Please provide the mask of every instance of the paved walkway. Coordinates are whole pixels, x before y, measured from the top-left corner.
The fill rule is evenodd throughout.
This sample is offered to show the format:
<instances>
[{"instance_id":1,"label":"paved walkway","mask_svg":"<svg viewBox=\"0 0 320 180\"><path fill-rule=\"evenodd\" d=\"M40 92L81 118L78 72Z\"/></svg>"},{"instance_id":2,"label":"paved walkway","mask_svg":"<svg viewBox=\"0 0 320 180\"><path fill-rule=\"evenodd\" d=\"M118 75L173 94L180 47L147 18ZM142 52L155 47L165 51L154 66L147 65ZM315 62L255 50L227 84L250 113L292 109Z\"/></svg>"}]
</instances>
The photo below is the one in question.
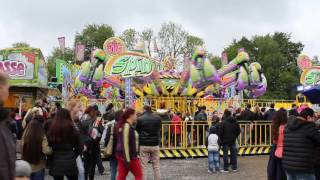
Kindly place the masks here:
<instances>
[{"instance_id":1,"label":"paved walkway","mask_svg":"<svg viewBox=\"0 0 320 180\"><path fill-rule=\"evenodd\" d=\"M208 174L207 165L207 158L191 159L185 159L165 160L161 160L161 175L163 180L203 180L201 179L208 180L206 179L225 180L267 180L266 172L268 159L268 156L249 156L247 157L239 157L238 159L239 167L239 171L235 173L226 173ZM109 179L109 176L97 176L97 180L104 180ZM153 180L151 169L151 163L148 173L148 179ZM129 179L134 179L131 175ZM108 168L108 165L104 166Z\"/></svg>"},{"instance_id":2,"label":"paved walkway","mask_svg":"<svg viewBox=\"0 0 320 180\"><path fill-rule=\"evenodd\" d=\"M239 167L239 171L235 173L226 173L208 174L207 169L207 159L203 158L193 159L185 159L165 160L161 160L161 171L163 180L206 180L210 179L221 180L267 180L266 173L266 169L268 158L268 156L250 156L248 157L239 157L238 159ZM107 176L96 176L95 180L108 180L110 176L106 175ZM153 180L151 172L151 163L148 172L148 180ZM128 180L132 180L134 179L130 174ZM104 161L105 167L109 167L107 162ZM50 177L46 179L51 179Z\"/></svg>"}]
</instances>

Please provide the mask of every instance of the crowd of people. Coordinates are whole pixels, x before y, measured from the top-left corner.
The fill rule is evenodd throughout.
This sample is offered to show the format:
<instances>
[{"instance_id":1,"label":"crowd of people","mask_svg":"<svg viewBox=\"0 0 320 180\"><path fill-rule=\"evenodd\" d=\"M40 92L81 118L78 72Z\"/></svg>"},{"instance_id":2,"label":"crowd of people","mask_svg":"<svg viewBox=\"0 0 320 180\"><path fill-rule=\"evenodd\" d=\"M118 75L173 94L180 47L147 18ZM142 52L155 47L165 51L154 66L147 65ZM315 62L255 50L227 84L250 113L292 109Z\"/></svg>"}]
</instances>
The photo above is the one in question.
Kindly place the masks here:
<instances>
[{"instance_id":1,"label":"crowd of people","mask_svg":"<svg viewBox=\"0 0 320 180\"><path fill-rule=\"evenodd\" d=\"M273 144L268 165L268 178L271 180L298 180L302 179L311 180L320 180L320 166L319 162L320 152L320 123L319 116L314 111L314 110L308 107L304 107L300 108L299 113L294 106L293 109L288 112L282 108L276 111L272 119L273 129Z\"/></svg>"},{"instance_id":2,"label":"crowd of people","mask_svg":"<svg viewBox=\"0 0 320 180\"><path fill-rule=\"evenodd\" d=\"M101 153L110 162L110 180L125 180L130 171L137 180L148 179L146 173L150 163L153 171L153 179L161 180L160 165L160 144L170 145L170 139L175 139L175 144L180 144L180 139L183 130L181 125L183 121L190 126L186 126L188 145L192 143L195 137L199 140L204 139L208 150L208 173L238 171L237 154L239 134L244 133L237 122L243 120L250 122L249 127L254 121L261 120L272 122L272 145L267 171L269 180L289 180L302 179L319 180L320 175L320 121L316 114L311 108L305 107L298 109L294 104L289 112L282 108L277 111L272 103L268 109L256 107L252 108L248 103L245 109L226 109L221 117L215 113L211 113L211 124L206 126L205 131L200 131L194 135L194 126L208 122L209 116L205 106L200 106L195 114L187 113L183 114L166 109L165 104L161 103L160 108L153 112L150 106L144 106L143 113L139 113L130 108L115 110L112 104L107 105L104 115L102 115L97 105L89 105L84 111L80 101L73 100L66 102L64 108L58 103L50 107L47 102L42 100L37 100L34 106L20 116L19 110L14 109L11 112L1 106L0 111L0 179L35 180L44 180L47 168L50 176L57 180L61 180L65 177L70 180L93 180L97 174L96 167L101 175L105 174L105 169L102 163ZM0 72L0 103L3 104L7 98L9 88L7 75ZM223 153L223 165L220 165L220 149ZM21 156L16 157L16 151Z\"/></svg>"}]
</instances>

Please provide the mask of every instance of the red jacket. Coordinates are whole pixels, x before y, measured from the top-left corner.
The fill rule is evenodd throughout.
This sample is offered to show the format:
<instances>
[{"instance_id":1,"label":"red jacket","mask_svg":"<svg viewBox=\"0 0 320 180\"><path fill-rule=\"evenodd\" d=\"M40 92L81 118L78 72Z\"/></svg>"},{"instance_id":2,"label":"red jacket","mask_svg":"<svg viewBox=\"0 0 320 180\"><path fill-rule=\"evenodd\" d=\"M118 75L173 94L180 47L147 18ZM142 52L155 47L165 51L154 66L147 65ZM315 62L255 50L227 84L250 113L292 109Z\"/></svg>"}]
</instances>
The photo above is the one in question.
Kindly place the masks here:
<instances>
[{"instance_id":1,"label":"red jacket","mask_svg":"<svg viewBox=\"0 0 320 180\"><path fill-rule=\"evenodd\" d=\"M182 121L181 117L177 116L179 115L174 114L171 122L171 132L174 134L181 134L182 125Z\"/></svg>"}]
</instances>

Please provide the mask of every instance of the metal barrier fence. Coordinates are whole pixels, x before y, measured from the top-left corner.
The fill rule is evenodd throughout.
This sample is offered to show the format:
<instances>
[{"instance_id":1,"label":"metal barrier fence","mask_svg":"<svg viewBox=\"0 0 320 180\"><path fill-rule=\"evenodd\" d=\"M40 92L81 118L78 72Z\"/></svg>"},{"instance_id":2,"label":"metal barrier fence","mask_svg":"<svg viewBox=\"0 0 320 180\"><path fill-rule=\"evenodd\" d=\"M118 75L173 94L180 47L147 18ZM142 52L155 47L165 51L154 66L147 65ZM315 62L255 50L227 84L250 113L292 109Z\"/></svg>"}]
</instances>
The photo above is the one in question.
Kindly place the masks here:
<instances>
[{"instance_id":1,"label":"metal barrier fence","mask_svg":"<svg viewBox=\"0 0 320 180\"><path fill-rule=\"evenodd\" d=\"M184 149L205 148L206 140L211 122L195 121L186 122L186 121L180 122L162 122L161 139L161 149ZM239 148L244 147L262 147L271 146L272 142L272 125L270 121L255 121L252 123L249 121L239 121L241 132L237 139L237 144Z\"/></svg>"},{"instance_id":2,"label":"metal barrier fence","mask_svg":"<svg viewBox=\"0 0 320 180\"><path fill-rule=\"evenodd\" d=\"M161 103L164 103L166 109L172 109L173 112L184 112L184 113L188 112L192 114L196 111L198 106L206 106L208 113L214 111L219 112L223 112L227 108L231 106L235 108L241 107L244 108L247 103L251 103L252 107L256 106L263 107L269 107L273 103L275 104L275 108L281 108L290 109L293 103L300 105L299 101L291 100L282 100L260 99L232 99L228 100L216 98L208 98L186 97L145 97L141 99L140 98L138 103L141 107L143 104L150 104L154 110L159 109ZM143 108L138 106L137 109L141 109Z\"/></svg>"}]
</instances>

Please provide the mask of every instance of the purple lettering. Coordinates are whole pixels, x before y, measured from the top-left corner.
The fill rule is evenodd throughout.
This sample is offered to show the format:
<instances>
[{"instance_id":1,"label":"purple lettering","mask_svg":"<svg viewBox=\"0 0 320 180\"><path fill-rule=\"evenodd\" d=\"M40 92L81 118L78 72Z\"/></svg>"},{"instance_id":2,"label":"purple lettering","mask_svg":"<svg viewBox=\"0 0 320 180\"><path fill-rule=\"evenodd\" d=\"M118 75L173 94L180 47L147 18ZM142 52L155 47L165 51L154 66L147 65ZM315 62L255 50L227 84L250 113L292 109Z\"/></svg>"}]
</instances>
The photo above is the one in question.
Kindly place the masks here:
<instances>
[{"instance_id":1,"label":"purple lettering","mask_svg":"<svg viewBox=\"0 0 320 180\"><path fill-rule=\"evenodd\" d=\"M4 72L5 72L4 66L2 61L1 63L0 61L0 70Z\"/></svg>"},{"instance_id":2,"label":"purple lettering","mask_svg":"<svg viewBox=\"0 0 320 180\"><path fill-rule=\"evenodd\" d=\"M10 75L12 75L11 69L10 65L11 65L10 61L5 61L4 64L5 68L5 72L6 72Z\"/></svg>"},{"instance_id":3,"label":"purple lettering","mask_svg":"<svg viewBox=\"0 0 320 180\"><path fill-rule=\"evenodd\" d=\"M17 62L16 61L12 61L11 64L11 70L12 68L11 74L14 75L17 73Z\"/></svg>"},{"instance_id":4,"label":"purple lettering","mask_svg":"<svg viewBox=\"0 0 320 180\"><path fill-rule=\"evenodd\" d=\"M25 64L23 63L19 63L17 67L17 75L20 76L24 76L25 74Z\"/></svg>"}]
</instances>

